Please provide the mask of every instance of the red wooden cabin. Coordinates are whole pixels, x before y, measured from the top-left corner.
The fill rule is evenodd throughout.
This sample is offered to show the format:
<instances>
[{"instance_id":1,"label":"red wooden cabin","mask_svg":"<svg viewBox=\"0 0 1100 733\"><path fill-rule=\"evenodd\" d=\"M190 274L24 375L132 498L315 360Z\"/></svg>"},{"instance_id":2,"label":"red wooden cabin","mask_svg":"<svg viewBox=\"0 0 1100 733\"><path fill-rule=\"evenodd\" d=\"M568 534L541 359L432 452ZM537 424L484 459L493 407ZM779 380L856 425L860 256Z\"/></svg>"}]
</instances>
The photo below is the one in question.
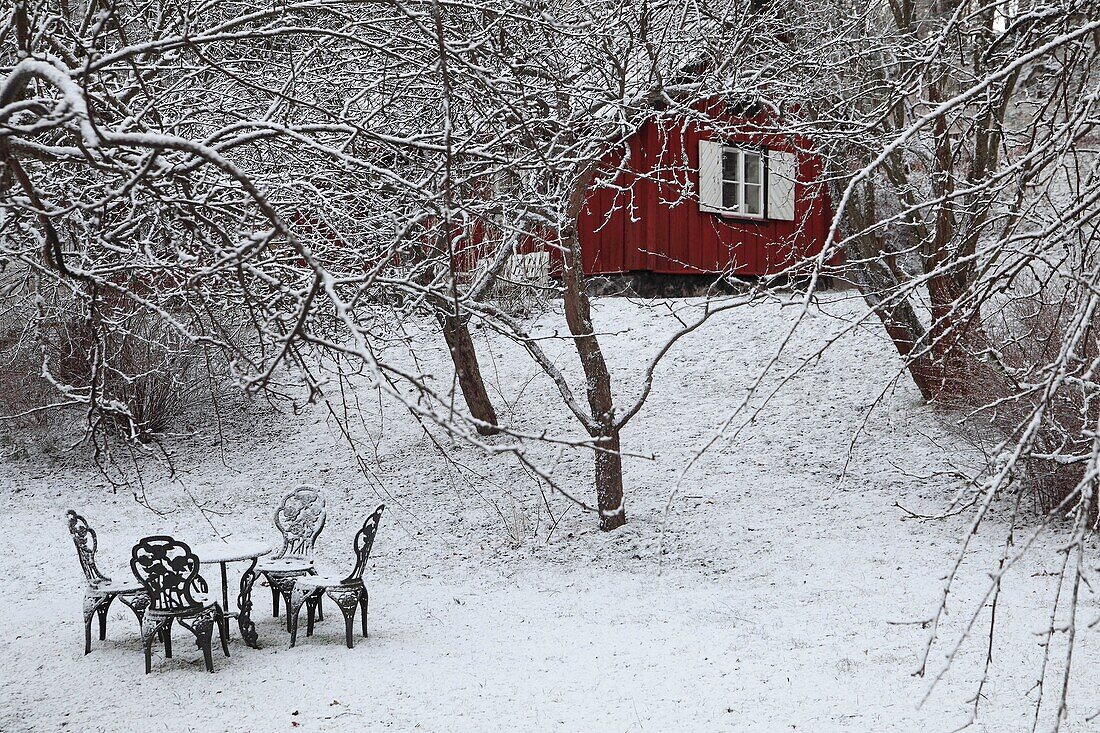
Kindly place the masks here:
<instances>
[{"instance_id":1,"label":"red wooden cabin","mask_svg":"<svg viewBox=\"0 0 1100 733\"><path fill-rule=\"evenodd\" d=\"M820 253L834 213L825 186L819 183L824 164L807 140L774 134L769 118L760 112L736 115L719 102L705 108L717 124L705 127L696 122L647 121L627 142L630 157L624 166L617 160L605 160L609 168L624 168L613 181L595 181L579 221L584 272L598 276L644 272L674 275L698 275L723 272L739 275L767 275L781 272L802 258Z\"/></svg>"}]
</instances>

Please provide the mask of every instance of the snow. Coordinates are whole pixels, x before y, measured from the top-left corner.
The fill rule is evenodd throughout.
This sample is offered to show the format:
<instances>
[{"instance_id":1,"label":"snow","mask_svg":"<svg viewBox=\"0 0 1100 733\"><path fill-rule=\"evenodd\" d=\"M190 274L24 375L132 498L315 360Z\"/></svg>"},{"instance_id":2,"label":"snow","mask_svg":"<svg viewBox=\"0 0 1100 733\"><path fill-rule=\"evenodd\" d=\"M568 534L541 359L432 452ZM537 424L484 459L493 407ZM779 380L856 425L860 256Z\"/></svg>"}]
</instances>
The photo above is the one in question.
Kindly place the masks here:
<instances>
[{"instance_id":1,"label":"snow","mask_svg":"<svg viewBox=\"0 0 1100 733\"><path fill-rule=\"evenodd\" d=\"M251 539L235 539L227 542L219 541L191 545L192 551L205 563L225 563L255 558L260 558L272 552L275 548L273 544L267 541Z\"/></svg>"},{"instance_id":2,"label":"snow","mask_svg":"<svg viewBox=\"0 0 1100 733\"><path fill-rule=\"evenodd\" d=\"M918 623L932 614L967 517L915 522L900 507L928 514L942 509L957 487L949 471L975 465L975 449L957 438L903 378L883 392L900 367L892 348L874 328L853 331L791 380L734 439L720 439L687 473L663 515L685 464L721 426L796 317L797 307L774 302L733 310L683 340L659 369L654 393L623 435L624 450L657 458L627 460L627 527L608 535L560 496L548 495L507 456L490 457L435 435L454 460L449 463L408 414L359 394L364 415L354 432L370 473L364 477L323 404L297 415L243 408L227 423L224 445L211 427L171 443L177 476L146 465L144 497L159 513L141 507L125 489L113 494L80 453L32 455L0 461L0 487L10 508L0 521L4 611L0 616L0 731L254 730L599 731L949 731L966 722L984 657L987 626L981 624L952 669L922 706L931 677L914 677L929 632ZM199 652L179 632L172 661L155 654L152 674L144 676L135 620L121 605L111 610L108 639L82 655L81 575L61 513L70 506L85 514L100 536L101 568L123 567L131 543L144 534L168 532L195 544L223 536L277 539L271 516L282 494L302 482L327 491L329 521L318 543L318 565L340 572L351 566L351 537L379 500L388 504L365 578L370 592L370 638L346 650L339 615L330 605L314 636L289 649L283 619L272 619L267 587L252 593L262 650L245 648L234 627L229 660L215 654L216 675L205 674ZM975 731L1028 729L1041 648L1058 563L1056 531L1006 577L998 612L994 660ZM608 298L594 308L622 405L638 392L641 367L678 324L666 308ZM486 373L500 383L499 410L521 428L576 434L578 427L513 347L478 334ZM996 517L980 533L949 604L945 640L952 641L980 598L1004 540L1005 520ZM844 292L829 294L812 310L771 384L841 329L861 305ZM1080 628L1067 731L1094 730L1096 635ZM589 455L533 448L531 454L571 491L588 497ZM449 382L443 343L420 334L424 371ZM1085 589L1083 623L1098 616L1096 599ZM541 331L564 330L559 313L542 317ZM947 644L932 650L931 674L939 670ZM552 354L576 381L562 344ZM694 301L669 301L672 309L695 309Z\"/></svg>"}]
</instances>

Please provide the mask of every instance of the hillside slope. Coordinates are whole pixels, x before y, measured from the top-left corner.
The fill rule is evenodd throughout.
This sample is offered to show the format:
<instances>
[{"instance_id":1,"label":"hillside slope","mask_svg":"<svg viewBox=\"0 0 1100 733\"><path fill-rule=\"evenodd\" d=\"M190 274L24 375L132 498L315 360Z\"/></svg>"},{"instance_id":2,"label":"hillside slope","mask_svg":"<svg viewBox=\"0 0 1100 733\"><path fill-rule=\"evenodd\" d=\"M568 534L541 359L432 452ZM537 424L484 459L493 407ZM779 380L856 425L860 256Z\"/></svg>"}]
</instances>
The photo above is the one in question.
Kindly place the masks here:
<instances>
[{"instance_id":1,"label":"hillside slope","mask_svg":"<svg viewBox=\"0 0 1100 733\"><path fill-rule=\"evenodd\" d=\"M720 439L692 468L672 495L685 463L720 428L774 350L798 309L773 302L725 314L683 341L660 369L652 399L624 434L624 450L657 456L627 463L628 526L609 535L596 532L595 520L539 486L507 456L489 457L424 429L362 386L354 432L369 472L365 477L323 404L296 415L242 409L227 421L224 445L210 425L171 443L177 474L147 465L141 507L125 489L113 494L80 452L0 461L0 490L9 508L0 519L0 566L7 581L0 631L0 731L131 730L717 731L947 731L965 723L985 650L983 626L928 702L918 706L931 680L913 676L929 632L916 623L932 612L967 518L928 522L908 520L902 508L935 513L956 489L950 470L975 465L974 451L948 433L904 379L889 387L900 366L892 349L873 329L855 330L800 372L732 439ZM153 674L144 676L134 620L113 608L108 638L83 657L79 570L61 513L71 505L99 528L104 567L120 567L135 538L163 530L194 543L221 536L276 539L270 516L283 492L301 482L319 484L329 496L329 523L317 546L322 562L343 569L355 527L379 500L388 506L369 569L371 637L347 651L336 612L293 651L259 584L253 595L263 650L248 649L234 632L230 659L215 657L217 675L202 674L201 657L179 632L173 661L155 656ZM1017 730L1027 721L1041 652L1033 632L1043 629L1058 561L1052 536L1006 578L990 677L977 730ZM634 395L641 366L677 323L670 311L697 307L681 300L660 308L607 298L595 310L620 394ZM577 432L547 386L509 346L480 336L487 370L499 383L500 411L518 426ZM813 310L769 385L839 332L860 304L844 293L829 295ZM995 519L979 536L947 618L947 639L964 623L1004 540ZM537 449L534 454L569 490L588 495L590 456ZM1077 686L1067 730L1086 730L1098 696ZM1100 661L1094 632L1083 634L1076 662L1084 675ZM428 342L435 356L421 367L448 380L443 346ZM565 331L559 315L542 317L542 332ZM1097 599L1087 595L1085 621L1097 617ZM564 366L570 356L561 343L548 342ZM934 671L946 646L933 651Z\"/></svg>"}]
</instances>

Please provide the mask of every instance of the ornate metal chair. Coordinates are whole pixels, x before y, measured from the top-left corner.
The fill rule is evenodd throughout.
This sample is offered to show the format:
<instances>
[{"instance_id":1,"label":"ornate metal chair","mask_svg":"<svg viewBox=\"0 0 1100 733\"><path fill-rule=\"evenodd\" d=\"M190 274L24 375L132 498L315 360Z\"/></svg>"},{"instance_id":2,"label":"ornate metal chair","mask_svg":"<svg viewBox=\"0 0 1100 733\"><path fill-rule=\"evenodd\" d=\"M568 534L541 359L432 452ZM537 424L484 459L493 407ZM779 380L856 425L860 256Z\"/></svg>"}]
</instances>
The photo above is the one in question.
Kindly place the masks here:
<instances>
[{"instance_id":1,"label":"ornate metal chair","mask_svg":"<svg viewBox=\"0 0 1100 733\"><path fill-rule=\"evenodd\" d=\"M83 604L83 616L85 632L85 654L90 653L92 620L98 613L99 621L99 639L103 641L106 637L107 617L109 607L116 598L133 611L140 625L145 611L149 604L149 596L138 582L116 581L102 573L96 564L97 536L84 517L70 508L66 513L69 529L77 551L79 560L87 582Z\"/></svg>"},{"instance_id":2,"label":"ornate metal chair","mask_svg":"<svg viewBox=\"0 0 1100 733\"><path fill-rule=\"evenodd\" d=\"M316 610L319 606L322 597L327 594L342 611L345 621L346 644L348 648L353 648L353 625L357 605L361 608L363 637L367 637L368 592L363 582L362 577L385 505L379 505L367 519L354 538L355 565L351 573L345 578L334 575L309 575L300 577L295 580L288 609L290 637L290 646L295 647L299 613L303 604L307 606L307 637L312 635Z\"/></svg>"},{"instance_id":3,"label":"ornate metal chair","mask_svg":"<svg viewBox=\"0 0 1100 733\"><path fill-rule=\"evenodd\" d=\"M164 644L166 658L171 658L171 624L176 620L195 635L198 648L202 650L207 671L214 672L211 645L213 624L217 624L223 652L228 657L228 620L219 603L206 596L208 589L206 581L198 574L200 562L188 545L169 536L152 536L141 539L132 549L131 568L150 598L150 604L141 623L146 675L151 671L151 647L156 638L161 638Z\"/></svg>"},{"instance_id":4,"label":"ornate metal chair","mask_svg":"<svg viewBox=\"0 0 1100 733\"><path fill-rule=\"evenodd\" d=\"M327 515L325 499L316 487L304 485L289 493L283 500L275 514L274 521L283 538L283 545L278 554L259 563L255 570L266 578L271 588L273 616L278 618L280 595L288 609L295 579L303 576L316 574L314 563L314 545L325 524Z\"/></svg>"}]
</instances>

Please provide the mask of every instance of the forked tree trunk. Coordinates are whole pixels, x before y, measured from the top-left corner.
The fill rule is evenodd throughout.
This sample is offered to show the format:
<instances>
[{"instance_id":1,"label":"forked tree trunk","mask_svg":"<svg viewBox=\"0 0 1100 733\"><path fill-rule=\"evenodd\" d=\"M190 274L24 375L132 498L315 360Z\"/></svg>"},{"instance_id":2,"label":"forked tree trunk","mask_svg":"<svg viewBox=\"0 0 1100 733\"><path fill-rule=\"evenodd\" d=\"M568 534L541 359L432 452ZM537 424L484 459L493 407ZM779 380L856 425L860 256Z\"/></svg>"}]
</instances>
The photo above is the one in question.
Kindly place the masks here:
<instances>
[{"instance_id":1,"label":"forked tree trunk","mask_svg":"<svg viewBox=\"0 0 1100 733\"><path fill-rule=\"evenodd\" d=\"M468 327L468 319L448 313L437 311L436 315L449 349L463 397L472 417L481 422L475 427L480 435L499 434L498 419L483 380L475 348Z\"/></svg>"},{"instance_id":2,"label":"forked tree trunk","mask_svg":"<svg viewBox=\"0 0 1100 733\"><path fill-rule=\"evenodd\" d=\"M967 310L964 302L967 291L967 273L974 269L953 245L961 230L960 215L953 200L954 190L952 139L945 116L941 115L933 122L932 131L936 142L935 169L932 176L932 196L941 202L938 206L931 236L925 239L922 257L925 272L929 275L926 286L929 298L931 322L926 339L938 376L934 391L937 397L950 401L963 396L975 388L980 363L975 354L986 342L977 307ZM929 102L936 104L943 100L942 79L928 85Z\"/></svg>"},{"instance_id":3,"label":"forked tree trunk","mask_svg":"<svg viewBox=\"0 0 1100 733\"><path fill-rule=\"evenodd\" d=\"M928 239L922 252L925 271L934 273L926 284L930 307L931 325L928 329L921 323L910 297L903 292L902 283L905 276L896 266L895 254L879 234L872 233L875 221L874 194L873 189L861 200L854 200L846 212L853 229L862 233L851 240L853 274L865 300L880 320L925 400L939 399L952 401L974 387L974 380L981 366L974 354L987 343L976 311L967 314L961 306L966 291L960 283L964 276L959 269L950 266L948 247L953 227L953 220L941 208L934 228L924 234Z\"/></svg>"}]
</instances>

